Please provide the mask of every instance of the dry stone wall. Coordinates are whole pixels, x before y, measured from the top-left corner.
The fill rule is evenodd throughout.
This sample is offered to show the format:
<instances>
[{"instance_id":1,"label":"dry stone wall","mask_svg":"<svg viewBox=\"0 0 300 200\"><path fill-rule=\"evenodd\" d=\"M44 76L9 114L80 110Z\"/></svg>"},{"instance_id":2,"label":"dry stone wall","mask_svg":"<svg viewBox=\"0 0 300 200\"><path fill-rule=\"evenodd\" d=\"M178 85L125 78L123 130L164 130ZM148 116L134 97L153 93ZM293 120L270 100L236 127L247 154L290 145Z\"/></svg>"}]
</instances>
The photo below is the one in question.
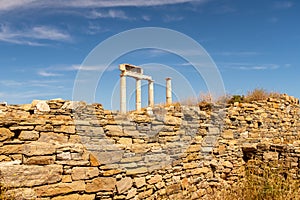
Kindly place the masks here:
<instances>
[{"instance_id":1,"label":"dry stone wall","mask_svg":"<svg viewBox=\"0 0 300 200\"><path fill-rule=\"evenodd\" d=\"M212 188L231 184L239 178L246 162L253 157L267 162L279 162L287 166L295 178L299 178L300 156L300 112L298 99L283 94L279 99L269 99L265 101L249 103L235 103L231 105L179 106L157 107L139 112L134 112L123 115L103 109L100 104L87 105L83 102L74 102L57 99L48 101L34 101L30 104L22 105L0 105L0 181L8 188L7 193L17 199L122 199L195 199L204 198L207 192Z\"/></svg>"}]
</instances>

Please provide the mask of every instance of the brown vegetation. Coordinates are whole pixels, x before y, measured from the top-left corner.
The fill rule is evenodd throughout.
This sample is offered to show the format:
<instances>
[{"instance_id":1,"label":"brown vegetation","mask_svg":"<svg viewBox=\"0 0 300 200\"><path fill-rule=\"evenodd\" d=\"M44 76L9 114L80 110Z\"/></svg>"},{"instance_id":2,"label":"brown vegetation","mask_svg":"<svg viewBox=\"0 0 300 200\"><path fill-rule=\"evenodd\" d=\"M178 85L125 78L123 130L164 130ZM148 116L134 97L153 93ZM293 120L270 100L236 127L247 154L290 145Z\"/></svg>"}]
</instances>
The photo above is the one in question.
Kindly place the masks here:
<instances>
[{"instance_id":1,"label":"brown vegetation","mask_svg":"<svg viewBox=\"0 0 300 200\"><path fill-rule=\"evenodd\" d=\"M212 194L209 195L209 199L222 200L275 200L300 199L300 180L294 179L288 172L288 170L277 164L270 165L257 160L253 161L254 160L247 162L249 163L246 167L244 176L231 186L227 188L220 191L216 191Z\"/></svg>"}]
</instances>

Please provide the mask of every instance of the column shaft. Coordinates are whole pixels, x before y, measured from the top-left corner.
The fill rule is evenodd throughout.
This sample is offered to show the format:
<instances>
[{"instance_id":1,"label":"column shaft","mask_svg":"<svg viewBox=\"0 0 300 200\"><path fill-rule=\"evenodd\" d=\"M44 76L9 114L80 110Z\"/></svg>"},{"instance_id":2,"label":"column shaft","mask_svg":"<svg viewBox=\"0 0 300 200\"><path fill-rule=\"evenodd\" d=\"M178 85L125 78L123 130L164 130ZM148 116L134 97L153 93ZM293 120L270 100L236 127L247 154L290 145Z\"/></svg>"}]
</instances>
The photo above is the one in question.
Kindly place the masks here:
<instances>
[{"instance_id":1,"label":"column shaft","mask_svg":"<svg viewBox=\"0 0 300 200\"><path fill-rule=\"evenodd\" d=\"M171 82L171 78L166 78L166 104L168 105L172 104L172 89Z\"/></svg>"},{"instance_id":2,"label":"column shaft","mask_svg":"<svg viewBox=\"0 0 300 200\"><path fill-rule=\"evenodd\" d=\"M136 79L136 109L137 111L141 111L141 81L140 79Z\"/></svg>"},{"instance_id":3,"label":"column shaft","mask_svg":"<svg viewBox=\"0 0 300 200\"><path fill-rule=\"evenodd\" d=\"M149 80L148 83L148 105L149 107L153 107L154 105L154 89L153 85L154 85L152 80Z\"/></svg>"},{"instance_id":4,"label":"column shaft","mask_svg":"<svg viewBox=\"0 0 300 200\"><path fill-rule=\"evenodd\" d=\"M120 77L120 112L122 113L126 113L126 101L127 103L126 98L126 76L122 75Z\"/></svg>"}]
</instances>

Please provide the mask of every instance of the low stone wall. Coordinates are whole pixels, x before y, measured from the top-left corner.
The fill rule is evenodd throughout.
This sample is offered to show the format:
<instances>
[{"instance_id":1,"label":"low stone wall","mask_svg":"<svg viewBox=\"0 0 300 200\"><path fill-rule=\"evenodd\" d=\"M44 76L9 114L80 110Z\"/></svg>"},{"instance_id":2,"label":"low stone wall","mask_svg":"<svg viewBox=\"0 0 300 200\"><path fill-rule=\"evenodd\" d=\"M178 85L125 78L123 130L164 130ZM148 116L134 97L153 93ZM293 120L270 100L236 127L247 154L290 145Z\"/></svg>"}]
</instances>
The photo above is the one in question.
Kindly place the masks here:
<instances>
[{"instance_id":1,"label":"low stone wall","mask_svg":"<svg viewBox=\"0 0 300 200\"><path fill-rule=\"evenodd\" d=\"M215 106L208 105L199 107L174 105L167 107L157 107L139 112L133 112L126 115L121 115L115 112L104 110L100 104L87 105L82 102L74 102L61 100L35 101L27 105L0 105L0 174L1 182L8 187L7 194L13 195L17 199L182 199L195 199L204 198L210 188L231 184L239 178L244 165L249 159L254 157L264 161L279 162L287 166L294 177L298 178L300 162L300 112L298 100L283 94L280 99L270 99L264 101L249 103L234 103L233 105Z\"/></svg>"}]
</instances>

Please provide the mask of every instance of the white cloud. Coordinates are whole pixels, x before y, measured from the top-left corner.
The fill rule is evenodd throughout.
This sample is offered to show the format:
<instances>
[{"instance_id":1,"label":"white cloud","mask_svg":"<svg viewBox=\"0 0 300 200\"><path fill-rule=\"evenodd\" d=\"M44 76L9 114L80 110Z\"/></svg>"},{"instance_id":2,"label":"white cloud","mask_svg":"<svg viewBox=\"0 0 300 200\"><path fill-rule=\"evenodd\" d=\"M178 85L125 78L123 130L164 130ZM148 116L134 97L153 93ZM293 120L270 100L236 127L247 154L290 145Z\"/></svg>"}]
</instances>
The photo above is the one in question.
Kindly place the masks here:
<instances>
[{"instance_id":1,"label":"white cloud","mask_svg":"<svg viewBox=\"0 0 300 200\"><path fill-rule=\"evenodd\" d=\"M215 55L226 56L252 56L259 55L261 54L257 52L247 51L238 51L234 52L227 51L223 52L215 53Z\"/></svg>"},{"instance_id":2,"label":"white cloud","mask_svg":"<svg viewBox=\"0 0 300 200\"><path fill-rule=\"evenodd\" d=\"M1 80L0 83L0 85L2 85L6 87L10 87L19 86L23 85L23 83L18 81L12 80Z\"/></svg>"},{"instance_id":3,"label":"white cloud","mask_svg":"<svg viewBox=\"0 0 300 200\"><path fill-rule=\"evenodd\" d=\"M78 71L76 70L85 71L111 71L117 69L117 66L112 66L108 67L103 65L103 66L98 65L92 66L76 65L74 65L72 66L64 69L69 70L74 70Z\"/></svg>"},{"instance_id":4,"label":"white cloud","mask_svg":"<svg viewBox=\"0 0 300 200\"><path fill-rule=\"evenodd\" d=\"M53 77L62 76L62 74L55 73L44 71L40 71L39 70L38 75L45 77Z\"/></svg>"},{"instance_id":5,"label":"white cloud","mask_svg":"<svg viewBox=\"0 0 300 200\"><path fill-rule=\"evenodd\" d=\"M62 31L55 28L44 26L37 26L30 28L32 29L18 30L12 30L6 25L1 24L0 29L0 41L2 41L17 44L24 44L34 46L39 46L44 45L40 40L64 41L66 41L71 40L71 36L69 34L62 32Z\"/></svg>"},{"instance_id":6,"label":"white cloud","mask_svg":"<svg viewBox=\"0 0 300 200\"><path fill-rule=\"evenodd\" d=\"M65 0L40 1L36 0L0 0L0 11L6 11L15 9L20 8L37 8L42 7L40 8L55 7L62 7L85 8L96 8L119 7L129 7L127 6L142 7L154 6L167 5L185 3L191 2L200 3L206 2L208 0L153 0L149 1L141 0L132 0L128 1L120 0L71 0L73 1Z\"/></svg>"},{"instance_id":7,"label":"white cloud","mask_svg":"<svg viewBox=\"0 0 300 200\"><path fill-rule=\"evenodd\" d=\"M13 9L17 7L21 7L21 6L30 4L36 1L37 0L1 0L0 3L0 10L9 10Z\"/></svg>"},{"instance_id":8,"label":"white cloud","mask_svg":"<svg viewBox=\"0 0 300 200\"><path fill-rule=\"evenodd\" d=\"M70 40L70 35L67 34L57 29L45 26L39 26L37 27L33 27L32 32L30 32L28 36L31 37L38 39L56 40Z\"/></svg>"},{"instance_id":9,"label":"white cloud","mask_svg":"<svg viewBox=\"0 0 300 200\"><path fill-rule=\"evenodd\" d=\"M163 19L165 23L166 22L180 21L184 19L182 16L177 16L169 15L165 15Z\"/></svg>"},{"instance_id":10,"label":"white cloud","mask_svg":"<svg viewBox=\"0 0 300 200\"><path fill-rule=\"evenodd\" d=\"M107 11L92 11L88 17L96 19L94 18L105 18L122 19L130 19L130 17L128 17L124 11L118 10L113 10L111 9Z\"/></svg>"},{"instance_id":11,"label":"white cloud","mask_svg":"<svg viewBox=\"0 0 300 200\"><path fill-rule=\"evenodd\" d=\"M147 15L143 15L142 18L144 21L151 21L151 17Z\"/></svg>"},{"instance_id":12,"label":"white cloud","mask_svg":"<svg viewBox=\"0 0 300 200\"><path fill-rule=\"evenodd\" d=\"M111 71L119 68L117 67L119 66L109 66L109 67L102 65L95 65L91 66L76 64L72 65L58 66L52 66L45 69L41 70L38 71L38 74L42 76L61 76L62 74L58 72L69 71L92 71L90 72L97 71Z\"/></svg>"},{"instance_id":13,"label":"white cloud","mask_svg":"<svg viewBox=\"0 0 300 200\"><path fill-rule=\"evenodd\" d=\"M242 63L222 63L224 64L220 64L220 66L223 66L227 68L241 70L274 70L279 68L280 66L276 64L258 64Z\"/></svg>"}]
</instances>

